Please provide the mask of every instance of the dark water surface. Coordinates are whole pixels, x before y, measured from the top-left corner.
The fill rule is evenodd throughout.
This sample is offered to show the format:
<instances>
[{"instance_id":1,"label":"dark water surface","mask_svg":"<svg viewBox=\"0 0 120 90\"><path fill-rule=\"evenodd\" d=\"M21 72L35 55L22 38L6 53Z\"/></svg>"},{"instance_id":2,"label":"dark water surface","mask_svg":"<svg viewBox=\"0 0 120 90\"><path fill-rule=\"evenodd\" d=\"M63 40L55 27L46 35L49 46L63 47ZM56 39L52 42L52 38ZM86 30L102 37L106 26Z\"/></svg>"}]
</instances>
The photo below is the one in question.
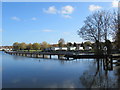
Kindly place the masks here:
<instances>
[{"instance_id":1,"label":"dark water surface","mask_svg":"<svg viewBox=\"0 0 120 90\"><path fill-rule=\"evenodd\" d=\"M2 78L3 88L86 88L103 87L107 88L112 87L110 88L119 87L120 89L120 70L119 66L114 66L114 69L110 71L107 71L103 70L102 63L99 63L99 71L98 69L98 65L95 59L80 59L69 61L53 59L45 59L35 58L31 58L20 56L10 55L3 52L0 52L0 56L2 53L2 61L3 69Z\"/></svg>"}]
</instances>

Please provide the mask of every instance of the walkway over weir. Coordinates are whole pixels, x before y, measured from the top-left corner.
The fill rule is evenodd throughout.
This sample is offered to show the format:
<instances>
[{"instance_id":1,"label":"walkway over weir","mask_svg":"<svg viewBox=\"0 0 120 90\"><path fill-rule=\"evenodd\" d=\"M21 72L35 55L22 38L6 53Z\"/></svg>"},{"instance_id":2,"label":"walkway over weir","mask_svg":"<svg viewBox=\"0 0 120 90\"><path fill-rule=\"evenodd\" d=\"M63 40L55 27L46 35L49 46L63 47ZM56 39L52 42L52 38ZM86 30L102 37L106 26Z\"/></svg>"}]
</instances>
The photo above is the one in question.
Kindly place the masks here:
<instances>
[{"instance_id":1,"label":"walkway over weir","mask_svg":"<svg viewBox=\"0 0 120 90\"><path fill-rule=\"evenodd\" d=\"M24 56L29 57L41 58L45 58L45 55L49 56L50 60L52 57L50 56L55 55L57 55L59 60L61 56L62 57L66 57L64 58L68 60L71 58L73 59L88 58L108 58L106 57L113 58L120 58L120 54L118 55L113 54L109 55L94 55L92 52L92 54L78 53L63 51L65 52L60 51L62 52L30 52L16 51L6 51L4 52L12 55Z\"/></svg>"}]
</instances>

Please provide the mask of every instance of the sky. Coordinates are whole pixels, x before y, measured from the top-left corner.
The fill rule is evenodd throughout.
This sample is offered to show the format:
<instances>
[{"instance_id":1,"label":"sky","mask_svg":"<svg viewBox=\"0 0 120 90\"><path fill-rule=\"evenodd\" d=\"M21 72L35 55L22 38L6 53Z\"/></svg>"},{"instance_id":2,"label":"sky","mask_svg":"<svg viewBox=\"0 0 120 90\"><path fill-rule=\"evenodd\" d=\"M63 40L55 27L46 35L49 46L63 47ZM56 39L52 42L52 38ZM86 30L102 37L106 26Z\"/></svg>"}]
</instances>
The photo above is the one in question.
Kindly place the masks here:
<instances>
[{"instance_id":1,"label":"sky","mask_svg":"<svg viewBox=\"0 0 120 90\"><path fill-rule=\"evenodd\" d=\"M2 28L0 28L0 33L2 33L2 41L0 44L2 43L3 46L7 46L11 45L15 42L35 43L36 42L40 43L44 41L49 42L47 43L54 44L59 42L57 41L61 38L62 38L66 41L64 42L83 42L84 40L78 36L77 31L81 28L86 17L98 10L111 10L119 8L117 7L118 3L115 3L118 1L113 1L115 2L73 2L75 3L69 2L3 2L2 5Z\"/></svg>"}]
</instances>

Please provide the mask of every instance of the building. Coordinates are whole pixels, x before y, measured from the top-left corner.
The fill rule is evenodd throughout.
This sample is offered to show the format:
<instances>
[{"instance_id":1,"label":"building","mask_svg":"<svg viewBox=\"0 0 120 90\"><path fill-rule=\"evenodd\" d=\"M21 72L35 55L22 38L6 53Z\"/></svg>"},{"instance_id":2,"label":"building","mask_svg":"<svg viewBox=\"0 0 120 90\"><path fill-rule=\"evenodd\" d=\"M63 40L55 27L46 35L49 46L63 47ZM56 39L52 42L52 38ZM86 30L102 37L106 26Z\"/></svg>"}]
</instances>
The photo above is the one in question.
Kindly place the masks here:
<instances>
[{"instance_id":1,"label":"building","mask_svg":"<svg viewBox=\"0 0 120 90\"><path fill-rule=\"evenodd\" d=\"M5 50L9 51L13 50L13 47L11 46L0 46L0 50Z\"/></svg>"},{"instance_id":2,"label":"building","mask_svg":"<svg viewBox=\"0 0 120 90\"><path fill-rule=\"evenodd\" d=\"M52 47L44 49L47 51L52 51L63 50L67 51L68 50L77 50L76 47L72 46L74 47L70 46L72 47ZM79 50L84 50L83 47L79 47L78 51Z\"/></svg>"},{"instance_id":3,"label":"building","mask_svg":"<svg viewBox=\"0 0 120 90\"><path fill-rule=\"evenodd\" d=\"M90 46L84 46L84 50L91 50L93 48Z\"/></svg>"}]
</instances>

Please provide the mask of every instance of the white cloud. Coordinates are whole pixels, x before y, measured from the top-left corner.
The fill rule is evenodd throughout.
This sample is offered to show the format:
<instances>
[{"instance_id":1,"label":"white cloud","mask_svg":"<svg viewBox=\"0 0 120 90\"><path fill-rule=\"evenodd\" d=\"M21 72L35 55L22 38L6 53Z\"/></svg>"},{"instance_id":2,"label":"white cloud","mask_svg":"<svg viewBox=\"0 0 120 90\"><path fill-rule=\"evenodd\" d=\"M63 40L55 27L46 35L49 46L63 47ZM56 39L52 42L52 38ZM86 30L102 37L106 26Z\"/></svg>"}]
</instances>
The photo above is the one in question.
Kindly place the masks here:
<instances>
[{"instance_id":1,"label":"white cloud","mask_svg":"<svg viewBox=\"0 0 120 90\"><path fill-rule=\"evenodd\" d=\"M57 12L57 10L55 6L50 6L47 10L43 9L44 12L50 14L56 14Z\"/></svg>"},{"instance_id":2,"label":"white cloud","mask_svg":"<svg viewBox=\"0 0 120 90\"><path fill-rule=\"evenodd\" d=\"M119 1L117 0L113 0L112 5L112 7L118 7L118 5Z\"/></svg>"},{"instance_id":3,"label":"white cloud","mask_svg":"<svg viewBox=\"0 0 120 90\"><path fill-rule=\"evenodd\" d=\"M63 7L62 8L60 12L64 18L71 18L70 14L71 15L73 13L74 9L72 6L68 5Z\"/></svg>"},{"instance_id":4,"label":"white cloud","mask_svg":"<svg viewBox=\"0 0 120 90\"><path fill-rule=\"evenodd\" d=\"M41 31L43 32L53 32L53 30L47 29L43 30Z\"/></svg>"},{"instance_id":5,"label":"white cloud","mask_svg":"<svg viewBox=\"0 0 120 90\"><path fill-rule=\"evenodd\" d=\"M102 9L102 7L97 5L90 5L89 8L90 11L96 11L97 10Z\"/></svg>"},{"instance_id":6,"label":"white cloud","mask_svg":"<svg viewBox=\"0 0 120 90\"><path fill-rule=\"evenodd\" d=\"M30 19L34 21L38 19L36 17L32 17L34 18L32 18Z\"/></svg>"},{"instance_id":7,"label":"white cloud","mask_svg":"<svg viewBox=\"0 0 120 90\"><path fill-rule=\"evenodd\" d=\"M74 8L72 6L68 5L63 7L62 6L61 14L67 15L65 14L69 15L67 14L72 14L74 10Z\"/></svg>"},{"instance_id":8,"label":"white cloud","mask_svg":"<svg viewBox=\"0 0 120 90\"><path fill-rule=\"evenodd\" d=\"M19 18L15 16L13 17L11 17L11 19L16 21L20 21L20 18Z\"/></svg>"},{"instance_id":9,"label":"white cloud","mask_svg":"<svg viewBox=\"0 0 120 90\"><path fill-rule=\"evenodd\" d=\"M74 11L74 7L73 7L69 5L65 6L60 8L62 9L58 10L57 10L55 6L51 6L46 10L47 9L43 9L44 12L50 14L59 14L65 18L71 18L71 16L70 16L73 12Z\"/></svg>"}]
</instances>

